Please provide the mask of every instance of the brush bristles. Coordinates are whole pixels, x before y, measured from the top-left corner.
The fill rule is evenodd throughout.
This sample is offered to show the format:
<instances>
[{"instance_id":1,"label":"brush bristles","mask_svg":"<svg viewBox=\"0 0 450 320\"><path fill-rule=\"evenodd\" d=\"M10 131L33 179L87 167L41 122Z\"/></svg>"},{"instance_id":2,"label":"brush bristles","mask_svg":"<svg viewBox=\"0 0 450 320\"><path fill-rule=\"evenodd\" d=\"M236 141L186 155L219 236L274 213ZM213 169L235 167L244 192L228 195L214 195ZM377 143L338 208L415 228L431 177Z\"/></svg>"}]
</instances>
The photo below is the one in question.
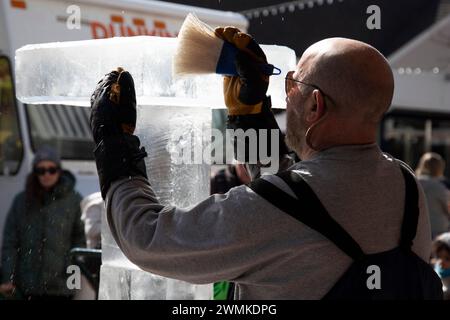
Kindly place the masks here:
<instances>
[{"instance_id":1,"label":"brush bristles","mask_svg":"<svg viewBox=\"0 0 450 320\"><path fill-rule=\"evenodd\" d=\"M173 65L173 72L174 76L190 74L194 74L215 73L218 60L220 56L224 41L216 36L213 29L201 21L193 14L188 14L182 26L178 35L178 45L174 56Z\"/></svg>"}]
</instances>

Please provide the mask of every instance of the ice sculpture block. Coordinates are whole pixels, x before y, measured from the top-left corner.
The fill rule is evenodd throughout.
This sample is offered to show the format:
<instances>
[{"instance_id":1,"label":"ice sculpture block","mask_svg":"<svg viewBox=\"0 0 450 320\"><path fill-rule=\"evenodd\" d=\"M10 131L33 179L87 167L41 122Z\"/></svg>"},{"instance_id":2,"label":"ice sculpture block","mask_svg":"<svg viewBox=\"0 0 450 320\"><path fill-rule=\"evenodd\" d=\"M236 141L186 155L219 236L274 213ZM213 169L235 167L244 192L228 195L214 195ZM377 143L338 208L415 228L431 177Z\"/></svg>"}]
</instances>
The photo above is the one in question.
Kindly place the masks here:
<instances>
[{"instance_id":1,"label":"ice sculpture block","mask_svg":"<svg viewBox=\"0 0 450 320\"><path fill-rule=\"evenodd\" d=\"M186 207L205 199L209 194L209 177L210 167L207 163L185 164L177 164L173 151L180 145L190 144L194 147L200 145L205 149L210 142L206 137L211 127L211 112L209 107L201 106L190 107L185 105L138 105L138 119L136 132L149 154L145 160L149 179L160 202L181 207ZM211 299L213 290L212 285L194 285L180 281L155 275L141 270L130 262L119 249L111 234L104 217L102 223L102 260L99 299Z\"/></svg>"},{"instance_id":2,"label":"ice sculpture block","mask_svg":"<svg viewBox=\"0 0 450 320\"><path fill-rule=\"evenodd\" d=\"M176 79L172 78L172 59L177 43L176 39L149 37L134 37L32 45L26 46L16 51L16 68L17 96L23 103L44 104L50 103L88 106L90 97L98 81L103 75L120 66L131 73L135 81L138 106L138 118L136 132L149 155L146 159L148 176L159 199L163 204L187 207L207 198L209 194L209 160L203 156L200 162L181 163L175 159L177 148L190 144L193 149L199 146L204 151L212 141L208 131L211 127L211 108L223 108L222 77L214 74ZM99 299L211 299L213 292L212 285L194 285L182 281L166 278L141 270L124 256L111 234L105 216L102 225L102 259ZM275 107L285 107L284 80L286 72L295 68L295 52L286 47L263 46L269 62L283 70L281 75L271 77L269 92Z\"/></svg>"},{"instance_id":3,"label":"ice sculpture block","mask_svg":"<svg viewBox=\"0 0 450 320\"><path fill-rule=\"evenodd\" d=\"M90 94L101 76L121 65L132 74L135 81L138 105L171 104L178 100L180 105L203 105L215 108L224 108L222 81L222 77L215 74L172 78L172 60L177 44L177 39L145 36L53 43L30 45L24 46L16 51L16 86L17 96L23 103L50 103L89 106ZM271 76L268 93L272 98L273 107L285 108L284 78L287 72L295 68L296 60L295 52L287 47L271 45L263 45L262 47L267 56L268 61L281 69L282 74Z\"/></svg>"}]
</instances>

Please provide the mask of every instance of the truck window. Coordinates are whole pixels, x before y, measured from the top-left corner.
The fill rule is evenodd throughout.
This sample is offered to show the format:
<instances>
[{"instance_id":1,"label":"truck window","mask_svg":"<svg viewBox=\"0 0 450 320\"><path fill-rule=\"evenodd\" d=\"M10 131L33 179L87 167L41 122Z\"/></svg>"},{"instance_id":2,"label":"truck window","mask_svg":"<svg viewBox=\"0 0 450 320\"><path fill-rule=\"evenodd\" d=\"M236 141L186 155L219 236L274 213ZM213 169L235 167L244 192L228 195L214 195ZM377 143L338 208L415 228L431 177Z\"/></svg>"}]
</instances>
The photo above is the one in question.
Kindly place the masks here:
<instances>
[{"instance_id":1,"label":"truck window","mask_svg":"<svg viewBox=\"0 0 450 320\"><path fill-rule=\"evenodd\" d=\"M11 70L11 66L9 60L6 56L0 56L0 175L13 175L18 172L23 156L23 150L16 104Z\"/></svg>"},{"instance_id":2,"label":"truck window","mask_svg":"<svg viewBox=\"0 0 450 320\"><path fill-rule=\"evenodd\" d=\"M29 126L30 139L33 151L37 150L43 145L49 145L54 147L58 152L63 160L93 160L93 151L95 146L93 141L89 123L90 108L74 106L41 104L43 105L34 105L28 104L26 108Z\"/></svg>"}]
</instances>

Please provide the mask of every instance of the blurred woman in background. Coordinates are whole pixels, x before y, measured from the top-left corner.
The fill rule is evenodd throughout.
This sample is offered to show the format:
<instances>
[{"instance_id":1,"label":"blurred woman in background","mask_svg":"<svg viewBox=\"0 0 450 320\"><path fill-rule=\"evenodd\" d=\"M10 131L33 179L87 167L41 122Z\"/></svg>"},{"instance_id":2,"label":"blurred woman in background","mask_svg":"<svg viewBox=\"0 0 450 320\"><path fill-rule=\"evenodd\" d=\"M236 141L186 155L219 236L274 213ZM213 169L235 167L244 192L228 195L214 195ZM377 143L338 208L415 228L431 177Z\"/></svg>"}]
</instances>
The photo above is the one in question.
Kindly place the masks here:
<instances>
[{"instance_id":1,"label":"blurred woman in background","mask_svg":"<svg viewBox=\"0 0 450 320\"><path fill-rule=\"evenodd\" d=\"M0 287L0 293L8 297L33 300L38 299L71 299L75 292L67 287L68 274L65 270L70 263L69 251L74 247L85 247L85 239L84 228L81 218L80 206L81 196L74 188L75 184L75 177L68 171L62 169L59 157L51 147L44 147L36 153L33 163L33 170L27 178L25 190L16 196L8 215L3 236L2 257L2 281Z\"/></svg>"},{"instance_id":2,"label":"blurred woman in background","mask_svg":"<svg viewBox=\"0 0 450 320\"><path fill-rule=\"evenodd\" d=\"M430 152L424 154L421 158L418 166L416 170L416 174L424 190L427 200L429 212L432 235L433 239L440 234L449 231L450 207L450 198L448 190L443 183L444 179L445 162L439 154Z\"/></svg>"}]
</instances>

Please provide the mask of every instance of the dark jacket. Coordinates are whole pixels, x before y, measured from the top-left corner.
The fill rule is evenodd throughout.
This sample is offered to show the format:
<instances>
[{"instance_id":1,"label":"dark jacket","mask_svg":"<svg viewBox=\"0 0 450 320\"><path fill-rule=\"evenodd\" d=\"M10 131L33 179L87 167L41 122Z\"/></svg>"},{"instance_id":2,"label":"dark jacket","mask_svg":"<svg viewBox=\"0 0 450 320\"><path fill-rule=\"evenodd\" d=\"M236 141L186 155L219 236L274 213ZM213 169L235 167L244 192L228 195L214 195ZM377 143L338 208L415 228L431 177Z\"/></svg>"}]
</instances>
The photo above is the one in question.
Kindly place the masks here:
<instances>
[{"instance_id":1,"label":"dark jacket","mask_svg":"<svg viewBox=\"0 0 450 320\"><path fill-rule=\"evenodd\" d=\"M69 171L63 171L59 181L53 190L45 195L43 204L27 203L25 191L18 194L14 200L6 221L2 251L2 283L12 281L18 288L19 294L28 295L74 295L73 290L69 290L66 283L68 276L66 269L69 264L69 250L74 247L85 247L85 237L83 223L81 219L80 204L82 197L74 188L75 184L75 178Z\"/></svg>"},{"instance_id":2,"label":"dark jacket","mask_svg":"<svg viewBox=\"0 0 450 320\"><path fill-rule=\"evenodd\" d=\"M216 174L211 177L210 182L210 194L224 194L232 188L244 184L240 180L237 174L234 166L228 165L226 168L219 170Z\"/></svg>"}]
</instances>

